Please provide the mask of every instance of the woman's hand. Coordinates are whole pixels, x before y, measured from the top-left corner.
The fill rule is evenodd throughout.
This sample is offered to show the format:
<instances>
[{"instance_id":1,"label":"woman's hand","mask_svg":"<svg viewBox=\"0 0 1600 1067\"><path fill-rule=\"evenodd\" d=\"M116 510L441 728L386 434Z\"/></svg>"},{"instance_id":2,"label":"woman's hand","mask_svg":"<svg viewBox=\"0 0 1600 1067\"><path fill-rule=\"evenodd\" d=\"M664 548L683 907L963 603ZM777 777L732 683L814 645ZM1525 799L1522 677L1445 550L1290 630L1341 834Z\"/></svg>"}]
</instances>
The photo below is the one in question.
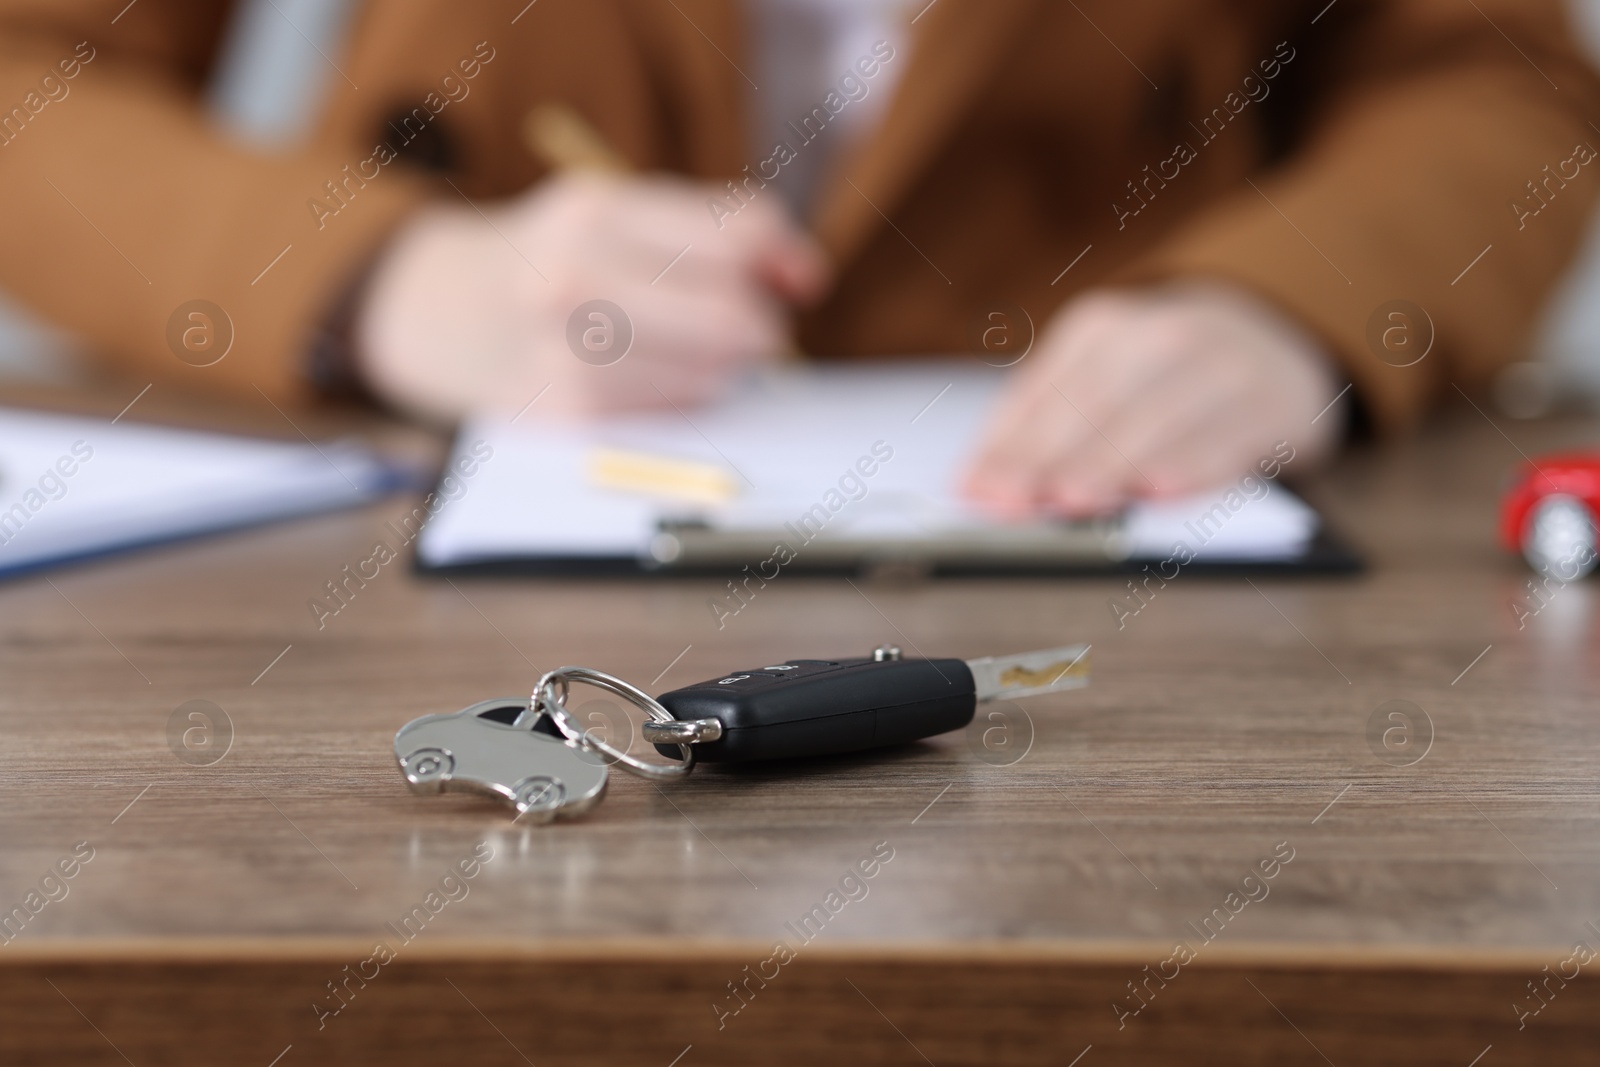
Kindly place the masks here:
<instances>
[{"instance_id":1,"label":"woman's hand","mask_svg":"<svg viewBox=\"0 0 1600 1067\"><path fill-rule=\"evenodd\" d=\"M382 398L412 414L449 421L471 412L516 411L547 387L541 415L578 418L622 409L700 404L716 397L741 370L771 360L784 346L786 304L813 299L825 286L827 270L821 250L782 211L776 198L752 201L720 228L706 204L717 190L679 179L574 173L553 178L511 202L483 209L448 203L426 209L400 233L379 265L358 316L355 339L363 377ZM611 308L582 308L596 299L610 302Z\"/></svg>"},{"instance_id":2,"label":"woman's hand","mask_svg":"<svg viewBox=\"0 0 1600 1067\"><path fill-rule=\"evenodd\" d=\"M1319 344L1284 314L1248 292L1218 283L1195 282L1160 290L1092 293L1079 298L1056 315L1002 397L964 477L963 491L995 514L1018 518L1044 514L1078 517L1115 512L1137 498L1175 495L1209 488L1239 477L1283 440L1295 447L1298 467L1312 465L1332 452L1342 421L1335 413L1319 418L1343 386Z\"/></svg>"}]
</instances>

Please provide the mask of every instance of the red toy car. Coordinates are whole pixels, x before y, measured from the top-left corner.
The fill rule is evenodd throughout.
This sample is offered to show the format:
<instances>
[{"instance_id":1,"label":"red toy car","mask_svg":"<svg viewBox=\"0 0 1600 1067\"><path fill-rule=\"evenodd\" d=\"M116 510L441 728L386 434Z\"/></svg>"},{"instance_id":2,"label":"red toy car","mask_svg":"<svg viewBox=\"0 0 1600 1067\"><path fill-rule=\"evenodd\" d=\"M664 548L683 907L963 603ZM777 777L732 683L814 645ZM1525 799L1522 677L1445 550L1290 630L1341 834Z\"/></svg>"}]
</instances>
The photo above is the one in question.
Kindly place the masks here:
<instances>
[{"instance_id":1,"label":"red toy car","mask_svg":"<svg viewBox=\"0 0 1600 1067\"><path fill-rule=\"evenodd\" d=\"M1519 469L1502 502L1500 528L1502 541L1509 550L1520 553L1535 570L1564 582L1589 574L1600 560L1596 529L1600 519L1600 453L1574 452L1542 456Z\"/></svg>"}]
</instances>

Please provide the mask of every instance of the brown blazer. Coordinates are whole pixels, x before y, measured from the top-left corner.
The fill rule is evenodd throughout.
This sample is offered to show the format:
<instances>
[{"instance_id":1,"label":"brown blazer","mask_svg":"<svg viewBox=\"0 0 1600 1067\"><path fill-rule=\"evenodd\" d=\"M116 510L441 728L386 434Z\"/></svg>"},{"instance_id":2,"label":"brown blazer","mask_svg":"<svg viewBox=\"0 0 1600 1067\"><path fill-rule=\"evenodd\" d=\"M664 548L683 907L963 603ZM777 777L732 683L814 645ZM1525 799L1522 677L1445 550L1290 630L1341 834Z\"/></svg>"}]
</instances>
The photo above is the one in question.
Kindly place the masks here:
<instances>
[{"instance_id":1,"label":"brown blazer","mask_svg":"<svg viewBox=\"0 0 1600 1067\"><path fill-rule=\"evenodd\" d=\"M986 311L1021 306L1036 324L1083 287L1200 275L1228 278L1268 296L1326 339L1382 426L1405 425L1454 382L1470 389L1520 352L1531 319L1579 240L1598 179L1586 158L1600 142L1600 84L1576 50L1559 0L937 0L919 15L899 87L882 126L824 187L814 228L839 265L836 289L800 326L808 350L837 356L970 350ZM425 198L510 197L542 176L516 132L530 106L555 98L577 107L638 165L728 181L760 168L772 150L742 143L748 64L738 0L391 0L363 5L312 146L291 156L265 157L234 147L210 128L198 104L230 5L188 0L0 0L0 284L135 373L294 401L310 394L304 372L310 339L386 236ZM236 327L232 351L213 367L186 366L168 348L169 317L194 298L223 306ZM1368 327L1379 307L1400 298L1422 305L1438 330L1433 351L1403 369L1374 355ZM386 164L377 145L404 150Z\"/></svg>"}]
</instances>

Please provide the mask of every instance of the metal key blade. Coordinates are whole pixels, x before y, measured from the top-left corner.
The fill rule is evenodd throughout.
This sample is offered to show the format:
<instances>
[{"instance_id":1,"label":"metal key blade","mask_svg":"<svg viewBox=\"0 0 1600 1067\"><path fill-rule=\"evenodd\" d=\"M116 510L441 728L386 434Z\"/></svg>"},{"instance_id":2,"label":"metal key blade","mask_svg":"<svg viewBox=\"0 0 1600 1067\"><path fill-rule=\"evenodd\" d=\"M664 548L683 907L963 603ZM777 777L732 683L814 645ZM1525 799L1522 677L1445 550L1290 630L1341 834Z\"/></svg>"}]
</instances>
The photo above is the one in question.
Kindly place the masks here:
<instances>
[{"instance_id":1,"label":"metal key blade","mask_svg":"<svg viewBox=\"0 0 1600 1067\"><path fill-rule=\"evenodd\" d=\"M996 657L982 657L966 661L975 681L976 697L979 702L1040 694L1081 687L1088 683L1090 644L1069 646Z\"/></svg>"}]
</instances>

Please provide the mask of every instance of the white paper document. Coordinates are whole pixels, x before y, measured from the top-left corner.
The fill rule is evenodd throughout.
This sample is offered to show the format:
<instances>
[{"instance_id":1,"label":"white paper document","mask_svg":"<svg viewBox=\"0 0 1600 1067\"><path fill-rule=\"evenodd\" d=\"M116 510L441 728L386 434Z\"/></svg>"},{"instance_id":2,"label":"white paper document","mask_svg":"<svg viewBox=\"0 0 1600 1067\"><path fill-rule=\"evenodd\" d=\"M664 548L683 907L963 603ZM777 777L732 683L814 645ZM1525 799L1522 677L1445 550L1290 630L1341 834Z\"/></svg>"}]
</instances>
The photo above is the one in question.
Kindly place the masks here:
<instances>
[{"instance_id":1,"label":"white paper document","mask_svg":"<svg viewBox=\"0 0 1600 1067\"><path fill-rule=\"evenodd\" d=\"M366 449L347 444L311 445L227 436L147 425L0 408L0 575L23 571L66 560L365 502L394 487L394 473Z\"/></svg>"},{"instance_id":2,"label":"white paper document","mask_svg":"<svg viewBox=\"0 0 1600 1067\"><path fill-rule=\"evenodd\" d=\"M581 426L541 420L536 405L515 422L475 420L462 427L456 446L458 458L486 445L493 450L465 494L451 501L429 522L418 542L420 563L433 567L539 560L648 560L664 521L695 521L717 531L773 534L801 554L813 538L900 544L1004 536L1017 528L999 526L960 498L956 484L1004 378L1000 372L965 364L923 363L785 370L750 380L715 407L628 415ZM1318 530L1317 513L1281 486L1257 474L1211 492L1132 507L1118 525L1116 557L1157 560L1171 559L1178 544L1195 559L1216 562L1294 560L1304 553ZM592 458L611 450L701 464L726 471L737 492L724 502L692 504L661 494L605 487L594 482ZM1063 402L1062 419L1082 418Z\"/></svg>"}]
</instances>

